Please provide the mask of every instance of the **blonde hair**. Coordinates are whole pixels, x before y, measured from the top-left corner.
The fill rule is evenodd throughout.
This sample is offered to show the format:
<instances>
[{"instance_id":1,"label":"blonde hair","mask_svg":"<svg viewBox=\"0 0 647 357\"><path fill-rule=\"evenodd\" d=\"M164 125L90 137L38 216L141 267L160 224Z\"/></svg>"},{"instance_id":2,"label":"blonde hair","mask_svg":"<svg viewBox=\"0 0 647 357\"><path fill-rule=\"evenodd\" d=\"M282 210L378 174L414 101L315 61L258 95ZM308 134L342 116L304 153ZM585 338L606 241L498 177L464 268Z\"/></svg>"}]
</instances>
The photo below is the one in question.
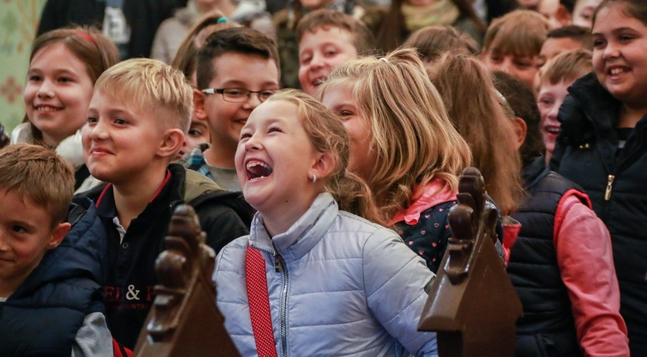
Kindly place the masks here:
<instances>
[{"instance_id":1,"label":"blonde hair","mask_svg":"<svg viewBox=\"0 0 647 357\"><path fill-rule=\"evenodd\" d=\"M322 99L328 89L341 85L351 85L353 97L357 103L360 114L371 121L372 142L370 148L376 152L377 162L370 176L369 185L373 190L383 215L389 219L397 212L407 207L411 202L415 186L424 185L436 178L446 181L453 190L457 190L457 177L470 161L470 151L468 146L449 121L441 98L427 76L422 63L413 49L400 49L379 60L369 57L352 60L334 69L319 89L318 96Z\"/></svg>"},{"instance_id":2,"label":"blonde hair","mask_svg":"<svg viewBox=\"0 0 647 357\"><path fill-rule=\"evenodd\" d=\"M428 73L443 99L451 121L470 146L473 158L473 165L480 170L484 178L486 190L499 207L503 215L508 215L514 212L524 195L521 173L521 160L516 145L516 134L511 120L515 116L509 114L504 106L505 100L496 90L489 71L483 63L475 58L462 55L454 55L447 53L440 59ZM470 95L465 94L466 87L470 89Z\"/></svg>"},{"instance_id":3,"label":"blonde hair","mask_svg":"<svg viewBox=\"0 0 647 357\"><path fill-rule=\"evenodd\" d=\"M193 98L192 89L183 73L160 61L146 58L138 58L124 61L108 69L100 76L95 85L95 93L100 91L112 96L115 100L126 103L131 103L138 106L140 110L156 110L162 128L180 128L185 134L188 130L193 106ZM166 109L166 112L158 112L158 108Z\"/></svg>"},{"instance_id":4,"label":"blonde hair","mask_svg":"<svg viewBox=\"0 0 647 357\"><path fill-rule=\"evenodd\" d=\"M561 53L550 60L540 69L540 86L545 83L556 84L560 83L561 81L572 82L581 77L593 71L592 56L592 52L586 49L577 49Z\"/></svg>"},{"instance_id":5,"label":"blonde hair","mask_svg":"<svg viewBox=\"0 0 647 357\"><path fill-rule=\"evenodd\" d=\"M516 10L494 20L488 28L484 38L483 53L491 52L492 51L507 54L532 57L538 55L550 29L550 24L546 18L537 12L528 10Z\"/></svg>"},{"instance_id":6,"label":"blonde hair","mask_svg":"<svg viewBox=\"0 0 647 357\"><path fill-rule=\"evenodd\" d=\"M39 206L45 208L51 216L51 228L66 220L70 203L74 192L74 171L70 165L53 151L39 145L21 144L15 144L0 150L0 188L9 192L13 192L21 198L27 197Z\"/></svg>"},{"instance_id":7,"label":"blonde hair","mask_svg":"<svg viewBox=\"0 0 647 357\"><path fill-rule=\"evenodd\" d=\"M332 194L341 209L363 217L368 220L383 225L387 223L379 213L368 185L360 178L352 173L345 171L349 161L349 139L341 119L331 112L328 108L311 96L296 90L284 90L273 95L266 101L286 101L296 105L298 118L316 151L331 153L334 159L335 166L330 175L325 178L325 190Z\"/></svg>"}]
</instances>

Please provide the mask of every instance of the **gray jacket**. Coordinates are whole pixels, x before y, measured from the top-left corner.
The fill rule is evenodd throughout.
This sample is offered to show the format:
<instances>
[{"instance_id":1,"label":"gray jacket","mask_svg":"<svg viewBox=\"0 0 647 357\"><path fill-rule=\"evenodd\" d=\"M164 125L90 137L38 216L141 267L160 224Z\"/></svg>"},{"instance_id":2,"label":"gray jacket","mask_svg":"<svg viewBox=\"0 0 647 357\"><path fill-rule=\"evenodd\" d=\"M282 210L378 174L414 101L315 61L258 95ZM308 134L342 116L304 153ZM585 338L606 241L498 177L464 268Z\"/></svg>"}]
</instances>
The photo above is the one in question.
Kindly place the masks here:
<instances>
[{"instance_id":1,"label":"gray jacket","mask_svg":"<svg viewBox=\"0 0 647 357\"><path fill-rule=\"evenodd\" d=\"M262 251L265 262L274 337L279 356L406 356L410 353L419 356L437 356L436 333L416 331L417 324L427 297L424 288L434 276L425 266L424 261L409 249L395 232L338 209L337 204L329 193L321 193L308 211L293 224L288 231L271 239L264 227L262 215L257 214L252 223L250 236L242 237L230 243L219 253L213 278L217 285L217 304L225 319L225 326L243 357L257 355L248 306L245 278L245 256L248 243Z\"/></svg>"}]
</instances>

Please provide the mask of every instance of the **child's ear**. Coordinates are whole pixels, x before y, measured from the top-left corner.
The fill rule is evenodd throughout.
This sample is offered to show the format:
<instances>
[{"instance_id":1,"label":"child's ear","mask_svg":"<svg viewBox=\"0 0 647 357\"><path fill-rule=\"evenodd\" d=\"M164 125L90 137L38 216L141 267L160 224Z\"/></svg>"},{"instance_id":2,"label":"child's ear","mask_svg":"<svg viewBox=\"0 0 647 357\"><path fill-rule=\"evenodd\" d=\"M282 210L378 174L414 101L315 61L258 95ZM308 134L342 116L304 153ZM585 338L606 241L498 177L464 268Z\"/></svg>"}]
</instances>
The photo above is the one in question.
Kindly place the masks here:
<instances>
[{"instance_id":1,"label":"child's ear","mask_svg":"<svg viewBox=\"0 0 647 357\"><path fill-rule=\"evenodd\" d=\"M513 124L514 130L517 137L516 143L517 149L518 150L522 147L526 137L527 133L527 126L525 122L522 118L516 117L512 120Z\"/></svg>"},{"instance_id":2,"label":"child's ear","mask_svg":"<svg viewBox=\"0 0 647 357\"><path fill-rule=\"evenodd\" d=\"M557 20L562 26L566 26L571 25L572 19L572 15L568 10L563 4L560 4L557 10L555 15Z\"/></svg>"},{"instance_id":3,"label":"child's ear","mask_svg":"<svg viewBox=\"0 0 647 357\"><path fill-rule=\"evenodd\" d=\"M164 132L164 136L159 148L158 149L158 155L162 157L172 157L180 150L184 143L185 138L182 130L176 128L172 128L174 129L169 129Z\"/></svg>"},{"instance_id":4,"label":"child's ear","mask_svg":"<svg viewBox=\"0 0 647 357\"><path fill-rule=\"evenodd\" d=\"M55 249L62 241L71 228L71 224L69 222L65 222L59 224L53 229L51 237L46 247L47 250Z\"/></svg>"},{"instance_id":5,"label":"child's ear","mask_svg":"<svg viewBox=\"0 0 647 357\"><path fill-rule=\"evenodd\" d=\"M198 120L206 121L208 118L207 112L205 107L205 103L206 95L199 90L194 88L193 91L194 114Z\"/></svg>"},{"instance_id":6,"label":"child's ear","mask_svg":"<svg viewBox=\"0 0 647 357\"><path fill-rule=\"evenodd\" d=\"M319 152L316 160L311 168L310 173L311 179L315 175L319 178L323 178L329 176L334 169L336 164L335 160L333 156L330 152L325 152L320 154Z\"/></svg>"}]
</instances>

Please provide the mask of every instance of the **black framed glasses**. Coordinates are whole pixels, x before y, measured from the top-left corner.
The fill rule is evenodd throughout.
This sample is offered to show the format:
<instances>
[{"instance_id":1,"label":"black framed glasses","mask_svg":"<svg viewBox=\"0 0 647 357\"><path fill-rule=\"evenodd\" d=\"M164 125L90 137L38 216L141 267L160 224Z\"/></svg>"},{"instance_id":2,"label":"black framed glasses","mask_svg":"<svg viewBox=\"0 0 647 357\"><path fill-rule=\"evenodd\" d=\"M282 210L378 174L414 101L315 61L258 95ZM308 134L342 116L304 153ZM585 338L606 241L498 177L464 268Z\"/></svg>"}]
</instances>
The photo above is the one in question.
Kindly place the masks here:
<instances>
[{"instance_id":1,"label":"black framed glasses","mask_svg":"<svg viewBox=\"0 0 647 357\"><path fill-rule=\"evenodd\" d=\"M241 88L209 88L201 90L201 92L207 94L213 94L217 93L222 95L223 99L228 102L240 103L245 102L249 99L252 94L257 94L260 102L264 102L266 100L278 90L269 89L257 91L253 91Z\"/></svg>"}]
</instances>

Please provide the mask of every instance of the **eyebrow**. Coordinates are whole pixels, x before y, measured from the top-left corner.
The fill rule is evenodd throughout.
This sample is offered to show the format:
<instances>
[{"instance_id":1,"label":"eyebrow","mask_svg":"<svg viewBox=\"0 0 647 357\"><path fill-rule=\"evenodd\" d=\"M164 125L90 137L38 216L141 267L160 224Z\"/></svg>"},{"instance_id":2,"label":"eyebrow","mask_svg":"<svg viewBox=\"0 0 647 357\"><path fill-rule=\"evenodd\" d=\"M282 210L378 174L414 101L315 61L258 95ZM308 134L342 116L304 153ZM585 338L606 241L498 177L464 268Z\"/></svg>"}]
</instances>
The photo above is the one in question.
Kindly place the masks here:
<instances>
[{"instance_id":1,"label":"eyebrow","mask_svg":"<svg viewBox=\"0 0 647 357\"><path fill-rule=\"evenodd\" d=\"M227 88L227 86L238 86L242 88L249 89L246 87L248 87L247 83L237 80L233 79L231 80L225 81L221 86L221 88ZM278 82L268 81L261 83L261 86L277 86L278 88Z\"/></svg>"},{"instance_id":2,"label":"eyebrow","mask_svg":"<svg viewBox=\"0 0 647 357\"><path fill-rule=\"evenodd\" d=\"M9 222L11 226L12 226L16 225L25 227L28 230L32 231L36 229L36 226L29 223L29 222L17 220L13 220Z\"/></svg>"}]
</instances>

